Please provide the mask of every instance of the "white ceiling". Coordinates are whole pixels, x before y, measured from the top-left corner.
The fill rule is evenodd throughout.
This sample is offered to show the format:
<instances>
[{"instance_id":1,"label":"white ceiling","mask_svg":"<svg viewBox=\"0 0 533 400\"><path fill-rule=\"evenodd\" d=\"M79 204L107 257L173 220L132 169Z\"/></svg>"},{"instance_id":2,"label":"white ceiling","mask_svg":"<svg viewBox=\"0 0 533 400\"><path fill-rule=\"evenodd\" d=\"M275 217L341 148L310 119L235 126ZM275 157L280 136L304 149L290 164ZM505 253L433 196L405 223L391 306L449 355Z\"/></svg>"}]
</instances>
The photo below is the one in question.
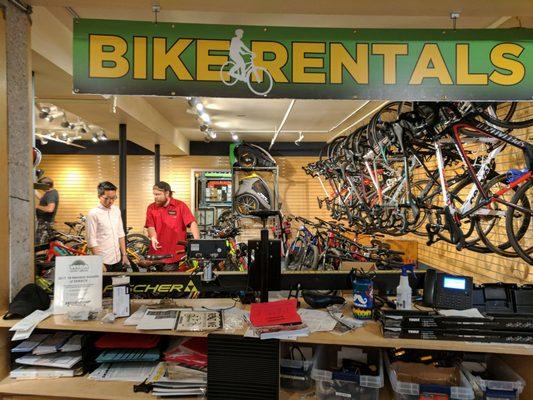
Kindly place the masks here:
<instances>
[{"instance_id":1,"label":"white ceiling","mask_svg":"<svg viewBox=\"0 0 533 400\"><path fill-rule=\"evenodd\" d=\"M461 11L457 28L471 28L533 26L533 0L445 0L441 1L413 0L396 1L388 0L342 0L335 2L320 0L271 0L267 2L243 0L160 0L161 10L158 17L159 21L286 26L385 28L451 28L450 11ZM175 147L168 138L154 132L141 118L134 118L121 112L112 113L112 100L98 96L76 95L72 94L72 77L65 67L60 68L52 55L34 52L32 52L36 84L36 96L42 101L53 103L106 130L111 139L118 137L118 123L128 123L128 138L149 149L156 143L161 144L163 154L173 154ZM290 103L288 99L249 99L201 98L211 118L213 129L218 132L217 140L230 140L230 131L237 132L242 139L253 141L269 141L280 125ZM304 131L305 141L325 141L351 127L348 131L364 121L363 117L382 103L347 100L296 100L279 137L278 141L294 141L300 131ZM31 0L31 4L35 7L34 22L43 15L52 15L56 22L67 28L67 37L72 28L72 16L65 7L69 7L82 18L152 20L151 0ZM168 126L175 127L174 136L181 133L190 140L203 140L196 116L188 112L188 102L183 98L146 97L147 104L151 105ZM67 43L71 43L71 33Z\"/></svg>"}]
</instances>

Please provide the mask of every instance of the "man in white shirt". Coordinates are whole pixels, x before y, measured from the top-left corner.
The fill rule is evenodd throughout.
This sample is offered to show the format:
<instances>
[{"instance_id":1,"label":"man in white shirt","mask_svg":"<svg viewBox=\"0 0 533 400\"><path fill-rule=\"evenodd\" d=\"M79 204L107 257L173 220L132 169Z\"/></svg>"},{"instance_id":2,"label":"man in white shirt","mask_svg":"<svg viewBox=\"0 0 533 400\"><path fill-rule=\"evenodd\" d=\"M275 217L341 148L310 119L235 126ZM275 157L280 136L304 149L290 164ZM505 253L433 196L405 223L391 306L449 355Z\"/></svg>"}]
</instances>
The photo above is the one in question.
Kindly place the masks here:
<instances>
[{"instance_id":1,"label":"man in white shirt","mask_svg":"<svg viewBox=\"0 0 533 400\"><path fill-rule=\"evenodd\" d=\"M120 209L113 204L117 197L117 187L110 182L104 181L99 184L97 188L100 203L97 207L90 210L87 216L86 230L88 246L93 254L102 256L103 262L105 267L103 271L112 272L116 272L123 271L124 267L130 265L126 251L125 236Z\"/></svg>"}]
</instances>

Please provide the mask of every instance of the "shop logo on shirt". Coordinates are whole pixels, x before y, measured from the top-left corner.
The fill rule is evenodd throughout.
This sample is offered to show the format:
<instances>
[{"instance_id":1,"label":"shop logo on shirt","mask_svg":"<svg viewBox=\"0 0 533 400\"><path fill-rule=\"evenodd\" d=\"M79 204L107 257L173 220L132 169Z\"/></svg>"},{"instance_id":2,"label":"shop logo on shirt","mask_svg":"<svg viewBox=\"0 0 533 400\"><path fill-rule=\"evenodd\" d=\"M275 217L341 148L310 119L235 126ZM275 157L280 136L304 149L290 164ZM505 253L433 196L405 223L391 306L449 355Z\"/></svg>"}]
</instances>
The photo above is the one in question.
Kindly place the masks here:
<instances>
[{"instance_id":1,"label":"shop logo on shirt","mask_svg":"<svg viewBox=\"0 0 533 400\"><path fill-rule=\"evenodd\" d=\"M171 215L175 216L177 213L175 210L168 210L168 214Z\"/></svg>"}]
</instances>

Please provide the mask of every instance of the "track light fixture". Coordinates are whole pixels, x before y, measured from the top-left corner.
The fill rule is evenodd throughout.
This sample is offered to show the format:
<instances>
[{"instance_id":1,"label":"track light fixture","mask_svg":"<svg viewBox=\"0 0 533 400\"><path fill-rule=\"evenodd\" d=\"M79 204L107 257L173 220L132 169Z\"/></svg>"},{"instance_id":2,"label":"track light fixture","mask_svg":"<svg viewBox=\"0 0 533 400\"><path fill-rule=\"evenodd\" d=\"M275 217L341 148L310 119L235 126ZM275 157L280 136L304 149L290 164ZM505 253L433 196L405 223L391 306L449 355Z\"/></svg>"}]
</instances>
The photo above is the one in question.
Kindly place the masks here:
<instances>
[{"instance_id":1,"label":"track light fixture","mask_svg":"<svg viewBox=\"0 0 533 400\"><path fill-rule=\"evenodd\" d=\"M235 132L231 132L231 137L234 142L238 142L239 141L239 137Z\"/></svg>"}]
</instances>

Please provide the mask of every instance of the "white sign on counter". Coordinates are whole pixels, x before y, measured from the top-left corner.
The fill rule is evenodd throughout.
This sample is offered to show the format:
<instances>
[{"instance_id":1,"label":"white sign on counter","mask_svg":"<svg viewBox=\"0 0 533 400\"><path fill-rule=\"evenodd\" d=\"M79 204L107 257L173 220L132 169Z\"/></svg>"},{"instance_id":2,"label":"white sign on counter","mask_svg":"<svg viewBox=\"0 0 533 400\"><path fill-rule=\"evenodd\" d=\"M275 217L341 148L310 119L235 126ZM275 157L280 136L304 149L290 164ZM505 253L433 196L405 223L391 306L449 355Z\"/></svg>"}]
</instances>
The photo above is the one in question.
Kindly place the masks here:
<instances>
[{"instance_id":1,"label":"white sign on counter","mask_svg":"<svg viewBox=\"0 0 533 400\"><path fill-rule=\"evenodd\" d=\"M102 256L61 256L55 258L54 305L54 314L64 314L70 311L88 310L90 311L102 309Z\"/></svg>"}]
</instances>

